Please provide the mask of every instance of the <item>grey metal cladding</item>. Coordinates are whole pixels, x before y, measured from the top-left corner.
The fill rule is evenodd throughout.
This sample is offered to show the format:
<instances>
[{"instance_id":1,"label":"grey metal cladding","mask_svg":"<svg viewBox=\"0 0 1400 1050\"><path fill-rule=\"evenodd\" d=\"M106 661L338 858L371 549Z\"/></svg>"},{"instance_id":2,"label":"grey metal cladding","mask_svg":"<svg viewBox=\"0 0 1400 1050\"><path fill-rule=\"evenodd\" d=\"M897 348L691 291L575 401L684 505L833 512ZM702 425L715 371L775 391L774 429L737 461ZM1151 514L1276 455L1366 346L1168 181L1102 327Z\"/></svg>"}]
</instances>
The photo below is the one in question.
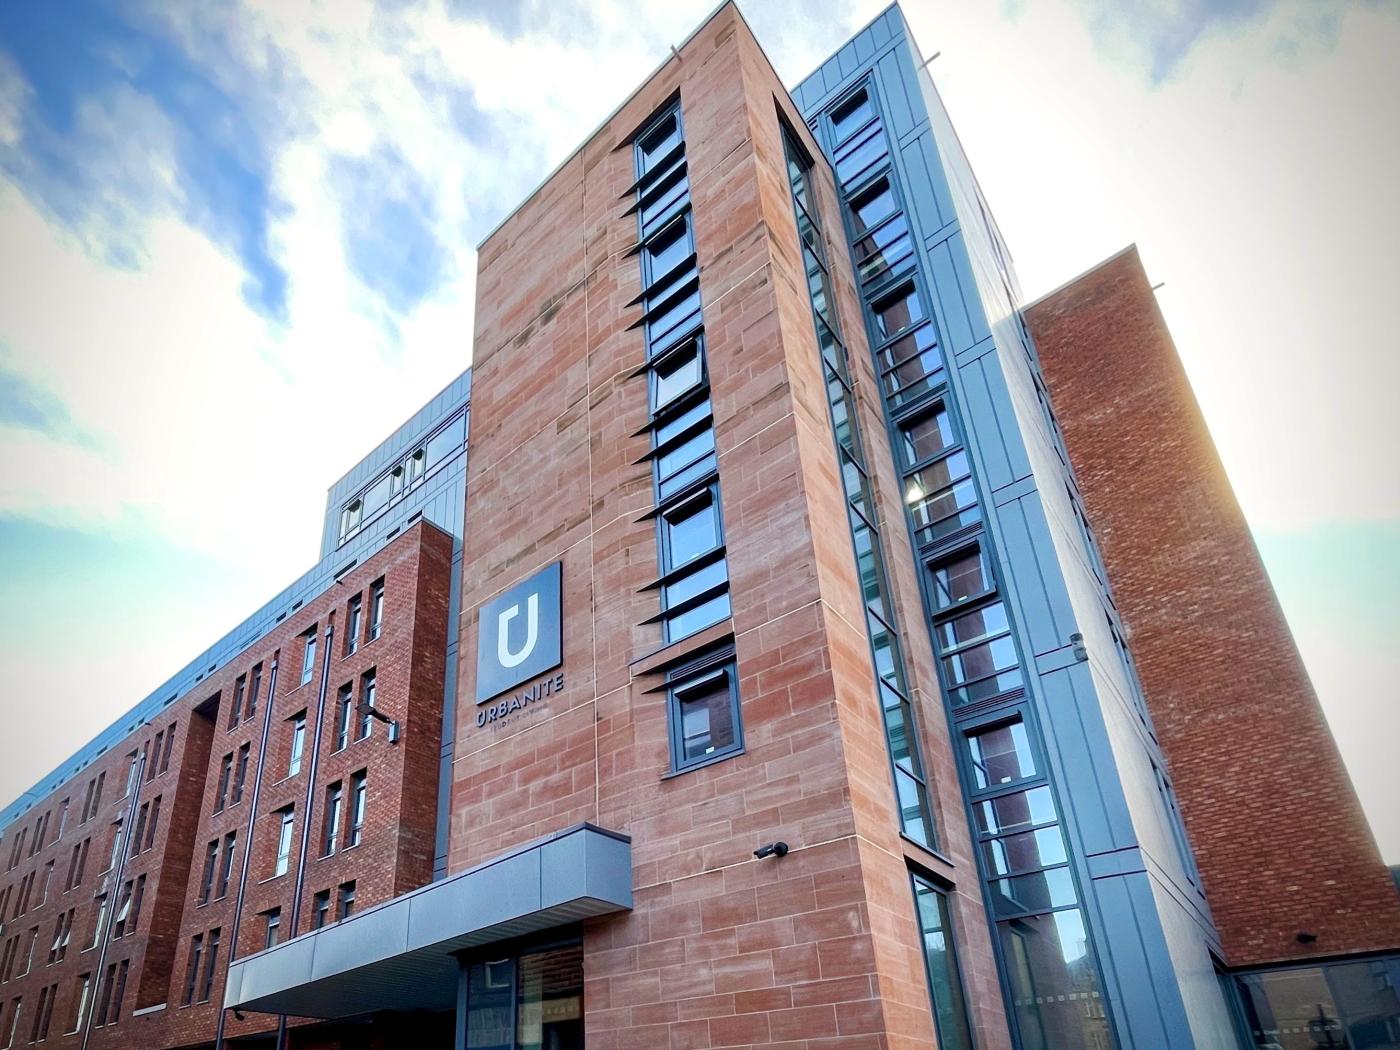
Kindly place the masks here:
<instances>
[{"instance_id":1,"label":"grey metal cladding","mask_svg":"<svg viewBox=\"0 0 1400 1050\"><path fill-rule=\"evenodd\" d=\"M453 1003L458 965L453 953L466 948L575 922L588 917L631 909L632 900L630 841L585 823L510 852L498 858L230 965L224 1003L227 1008L325 1018L350 1017L381 1010L446 1009Z\"/></svg>"}]
</instances>

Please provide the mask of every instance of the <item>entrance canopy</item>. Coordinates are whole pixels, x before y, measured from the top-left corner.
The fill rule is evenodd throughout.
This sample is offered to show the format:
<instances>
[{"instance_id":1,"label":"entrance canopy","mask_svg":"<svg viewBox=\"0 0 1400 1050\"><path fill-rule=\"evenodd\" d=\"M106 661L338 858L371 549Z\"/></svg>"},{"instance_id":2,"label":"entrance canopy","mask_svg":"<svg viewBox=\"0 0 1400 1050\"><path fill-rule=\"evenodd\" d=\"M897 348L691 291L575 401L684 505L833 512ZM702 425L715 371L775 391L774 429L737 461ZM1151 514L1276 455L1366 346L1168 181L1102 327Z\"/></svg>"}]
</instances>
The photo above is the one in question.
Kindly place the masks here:
<instances>
[{"instance_id":1,"label":"entrance canopy","mask_svg":"<svg viewBox=\"0 0 1400 1050\"><path fill-rule=\"evenodd\" d=\"M632 908L631 851L628 837L583 823L338 922L231 963L223 1002L226 1008L331 1019L382 1011L445 1010L455 1006L460 967L454 952L586 919Z\"/></svg>"}]
</instances>

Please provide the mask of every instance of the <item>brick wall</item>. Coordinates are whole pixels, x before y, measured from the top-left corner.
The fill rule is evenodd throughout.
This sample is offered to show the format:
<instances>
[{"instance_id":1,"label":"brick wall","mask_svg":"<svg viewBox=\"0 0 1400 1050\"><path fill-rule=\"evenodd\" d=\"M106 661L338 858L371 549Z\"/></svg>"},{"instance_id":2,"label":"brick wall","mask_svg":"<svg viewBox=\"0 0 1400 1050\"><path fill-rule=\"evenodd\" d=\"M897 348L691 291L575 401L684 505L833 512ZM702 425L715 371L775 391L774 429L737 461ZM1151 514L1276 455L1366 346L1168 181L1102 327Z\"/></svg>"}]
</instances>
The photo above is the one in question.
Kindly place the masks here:
<instances>
[{"instance_id":1,"label":"brick wall","mask_svg":"<svg viewBox=\"0 0 1400 1050\"><path fill-rule=\"evenodd\" d=\"M432 869L452 537L421 521L227 664L15 823L25 828L68 797L71 812L64 836L0 876L0 892L52 858L58 860L48 902L6 923L2 945L15 927L40 928L33 973L0 984L5 1018L16 995L25 999L24 1040L42 987L57 981L60 990L46 1046L79 1046L81 1036L65 1034L75 1013L78 975L91 972L97 997L94 895L105 891L114 903L123 882L147 876L136 932L111 941L104 965L129 961L126 989L117 1024L93 1030L92 1047L181 1046L212 1041L229 953L235 903L255 777L263 765L263 788L251 842L252 854L238 947L240 958L264 947L264 911L281 907L283 940L291 936L291 896L311 762L313 725L322 660L330 665L300 930L310 928L312 895L354 879L357 911L429 882ZM124 793L130 752L147 749L173 730L176 735L167 771L153 758L135 798L136 808L161 797L161 814L151 846L129 855L119 880L106 873L113 823L133 805ZM400 744L388 745L385 725L376 722L369 737L335 751L335 700L340 684L359 681L372 668L377 676L377 708L403 726ZM191 937L221 930L218 965L209 1002L184 1005ZM346 603L361 594L368 625L371 584L382 577L386 586L382 635L345 653ZM226 894L201 902L206 845L230 833L238 835L235 858ZM242 800L216 808L223 757L248 744L250 757ZM325 788L337 779L346 787L340 846L332 856L321 857ZM346 850L352 773L367 770L368 796L363 844ZM279 807L294 803L298 815L289 872L273 878ZM255 713L231 723L230 710L237 680L260 662L264 671ZM55 920L68 907L77 907L71 944L63 963L45 966ZM90 835L93 841L81 886L62 892L70 847ZM289 776L290 716L308 710L306 746L299 774ZM309 684L300 684L303 633L315 623L318 630L317 666ZM86 784L101 773L104 777L103 799L94 818L80 821ZM240 1023L229 1016L230 1036L269 1030L276 1020L253 1014ZM315 1038L340 1046L343 1032L317 1025ZM280 660L276 696L269 707L267 696L274 663ZM0 844L0 866L7 862L13 827ZM272 713L266 754L261 747L264 719ZM337 627L328 653L323 634L328 622Z\"/></svg>"},{"instance_id":2,"label":"brick wall","mask_svg":"<svg viewBox=\"0 0 1400 1050\"><path fill-rule=\"evenodd\" d=\"M1166 757L1229 964L1239 966L1400 946L1400 899L1379 854L1289 630L1134 248L1130 248L1040 301L1026 312L1055 406ZM1298 943L1300 931L1317 935L1313 944Z\"/></svg>"}]
</instances>

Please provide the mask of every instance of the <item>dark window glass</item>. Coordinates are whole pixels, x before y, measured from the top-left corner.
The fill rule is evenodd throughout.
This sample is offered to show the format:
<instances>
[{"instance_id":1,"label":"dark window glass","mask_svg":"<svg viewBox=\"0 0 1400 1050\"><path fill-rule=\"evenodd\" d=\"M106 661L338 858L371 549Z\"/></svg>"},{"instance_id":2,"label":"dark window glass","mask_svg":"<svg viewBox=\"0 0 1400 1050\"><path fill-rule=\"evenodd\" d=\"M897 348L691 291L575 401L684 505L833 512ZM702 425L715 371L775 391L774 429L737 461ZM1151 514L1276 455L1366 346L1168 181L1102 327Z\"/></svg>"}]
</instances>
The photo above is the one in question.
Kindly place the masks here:
<instances>
[{"instance_id":1,"label":"dark window glass","mask_svg":"<svg viewBox=\"0 0 1400 1050\"><path fill-rule=\"evenodd\" d=\"M679 113L674 110L660 118L636 139L637 157L637 166L641 174L645 175L661 160L665 158L681 141L681 133Z\"/></svg>"},{"instance_id":2,"label":"dark window glass","mask_svg":"<svg viewBox=\"0 0 1400 1050\"><path fill-rule=\"evenodd\" d=\"M644 279L648 287L663 279L681 262L694 252L689 219L682 216L649 240L643 249Z\"/></svg>"},{"instance_id":3,"label":"dark window glass","mask_svg":"<svg viewBox=\"0 0 1400 1050\"><path fill-rule=\"evenodd\" d=\"M926 545L979 520L975 488L971 478L968 455L960 450L910 475L905 482L905 498L909 507L915 530L915 538L920 545Z\"/></svg>"},{"instance_id":4,"label":"dark window glass","mask_svg":"<svg viewBox=\"0 0 1400 1050\"><path fill-rule=\"evenodd\" d=\"M874 116L874 110L866 89L862 89L851 96L831 111L831 120L835 139L838 143L847 138Z\"/></svg>"},{"instance_id":5,"label":"dark window glass","mask_svg":"<svg viewBox=\"0 0 1400 1050\"><path fill-rule=\"evenodd\" d=\"M425 446L426 470L430 470L454 454L465 445L466 437L467 421L465 413L456 417L428 440Z\"/></svg>"},{"instance_id":6,"label":"dark window glass","mask_svg":"<svg viewBox=\"0 0 1400 1050\"><path fill-rule=\"evenodd\" d=\"M936 634L948 687L955 705L998 694L1022 683L1016 652L1003 604L995 602L938 624Z\"/></svg>"},{"instance_id":7,"label":"dark window glass","mask_svg":"<svg viewBox=\"0 0 1400 1050\"><path fill-rule=\"evenodd\" d=\"M907 285L891 295L884 297L873 305L872 310L878 335L883 342L926 318L926 313L919 295L912 285Z\"/></svg>"},{"instance_id":8,"label":"dark window glass","mask_svg":"<svg viewBox=\"0 0 1400 1050\"><path fill-rule=\"evenodd\" d=\"M1086 1050L1115 1045L1103 1005L1096 969L1081 914L1076 908L1001 922L998 927L1021 1044L1028 1050Z\"/></svg>"},{"instance_id":9,"label":"dark window glass","mask_svg":"<svg viewBox=\"0 0 1400 1050\"><path fill-rule=\"evenodd\" d=\"M981 853L992 876L1009 876L1067 863L1068 858L1061 832L1057 824L1032 831L1018 833L980 842Z\"/></svg>"},{"instance_id":10,"label":"dark window glass","mask_svg":"<svg viewBox=\"0 0 1400 1050\"><path fill-rule=\"evenodd\" d=\"M1049 787L1040 786L977 803L974 810L978 832L986 834L1005 834L1028 830L1037 826L1057 822L1058 816Z\"/></svg>"},{"instance_id":11,"label":"dark window glass","mask_svg":"<svg viewBox=\"0 0 1400 1050\"><path fill-rule=\"evenodd\" d=\"M896 405L906 404L938 388L944 380L944 368L942 356L930 324L918 327L877 352L883 371L882 381L887 395L892 397Z\"/></svg>"},{"instance_id":12,"label":"dark window glass","mask_svg":"<svg viewBox=\"0 0 1400 1050\"><path fill-rule=\"evenodd\" d=\"M729 664L672 683L669 687L671 729L673 746L672 763L674 769L681 769L738 750L741 745L739 729L739 707L733 665Z\"/></svg>"},{"instance_id":13,"label":"dark window glass","mask_svg":"<svg viewBox=\"0 0 1400 1050\"><path fill-rule=\"evenodd\" d=\"M873 171L887 159L888 151L882 127L877 122L866 131L855 136L851 142L837 150L835 168L837 179L843 186L858 185L865 175Z\"/></svg>"},{"instance_id":14,"label":"dark window glass","mask_svg":"<svg viewBox=\"0 0 1400 1050\"><path fill-rule=\"evenodd\" d=\"M279 942L281 919L280 909L274 908L265 913L265 948L273 947Z\"/></svg>"},{"instance_id":15,"label":"dark window glass","mask_svg":"<svg viewBox=\"0 0 1400 1050\"><path fill-rule=\"evenodd\" d=\"M524 955L519 959L516 969L516 1050L582 1050L584 1044L583 993L583 954L581 945L572 945ZM478 1046L469 1041L468 1046Z\"/></svg>"},{"instance_id":16,"label":"dark window glass","mask_svg":"<svg viewBox=\"0 0 1400 1050\"><path fill-rule=\"evenodd\" d=\"M900 425L900 449L906 466L911 466L932 459L948 450L955 442L950 417L946 408L941 402Z\"/></svg>"},{"instance_id":17,"label":"dark window glass","mask_svg":"<svg viewBox=\"0 0 1400 1050\"><path fill-rule=\"evenodd\" d=\"M1024 722L1019 717L1011 721L970 731L966 737L977 789L997 787L1033 777L1038 773Z\"/></svg>"},{"instance_id":18,"label":"dark window glass","mask_svg":"<svg viewBox=\"0 0 1400 1050\"><path fill-rule=\"evenodd\" d=\"M887 179L880 179L851 200L851 207L854 229L858 237L877 226L896 212L896 204L892 190Z\"/></svg>"},{"instance_id":19,"label":"dark window glass","mask_svg":"<svg viewBox=\"0 0 1400 1050\"><path fill-rule=\"evenodd\" d=\"M947 900L944 894L916 874L913 879L917 914L920 924L926 968L938 1032L938 1043L941 1050L972 1050L973 1045L959 969L957 963Z\"/></svg>"},{"instance_id":20,"label":"dark window glass","mask_svg":"<svg viewBox=\"0 0 1400 1050\"><path fill-rule=\"evenodd\" d=\"M931 589L936 608L941 611L974 597L990 593L995 587L985 553L979 547L959 553L931 567L930 571Z\"/></svg>"},{"instance_id":21,"label":"dark window glass","mask_svg":"<svg viewBox=\"0 0 1400 1050\"><path fill-rule=\"evenodd\" d=\"M316 892L313 902L312 929L319 929L326 925L329 916L330 902L330 890Z\"/></svg>"}]
</instances>

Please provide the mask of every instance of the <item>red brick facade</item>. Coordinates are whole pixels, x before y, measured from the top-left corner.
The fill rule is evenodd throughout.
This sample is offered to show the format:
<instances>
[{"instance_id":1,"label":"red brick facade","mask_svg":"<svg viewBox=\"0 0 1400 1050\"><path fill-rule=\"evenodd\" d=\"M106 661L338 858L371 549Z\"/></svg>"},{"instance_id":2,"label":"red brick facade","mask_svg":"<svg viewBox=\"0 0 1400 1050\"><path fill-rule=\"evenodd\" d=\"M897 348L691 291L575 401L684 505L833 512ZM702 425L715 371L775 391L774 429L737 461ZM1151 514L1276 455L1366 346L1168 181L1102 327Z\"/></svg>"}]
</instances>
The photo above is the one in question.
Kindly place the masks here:
<instances>
[{"instance_id":1,"label":"red brick facade","mask_svg":"<svg viewBox=\"0 0 1400 1050\"><path fill-rule=\"evenodd\" d=\"M1136 252L1132 247L1036 303L1026 312L1069 452L1125 624L1146 697L1171 771L1229 965L1238 966L1400 947L1400 898L1378 851Z\"/></svg>"},{"instance_id":2,"label":"red brick facade","mask_svg":"<svg viewBox=\"0 0 1400 1050\"><path fill-rule=\"evenodd\" d=\"M144 879L138 914L133 899L134 931L111 939L102 968L128 966L116 1023L93 1028L90 1046L100 1048L187 1046L212 1042L223 988L254 779L261 764L263 775L238 947L240 958L264 948L267 909L282 909L281 939L290 937L291 896L310 771L313 725L309 723L300 771L289 777L290 717L305 709L313 723L323 660L331 661L316 787L300 931L310 929L312 897L354 880L357 911L426 883L432 874L452 537L420 522L332 586L55 792L6 831L0 889L4 925L0 945L39 929L32 969L22 978L23 958L0 988L0 1046L8 1033L16 998L25 1003L14 1045L27 1044L43 988L58 987L45 1046L79 1047L82 1034L68 1034L77 1015L80 975L92 974L90 1011L102 1005L95 941L99 894L115 909L126 883ZM385 725L376 722L369 737L335 751L335 698L342 683L357 683L372 669L377 683L376 707L403 727L399 744L388 744ZM208 1000L185 1005L192 937L220 929L219 955ZM202 901L207 843L237 835L227 891L218 896L218 866L210 901ZM337 780L347 787L347 809L335 855L321 858L326 787ZM368 795L362 844L345 849L350 777L365 769ZM140 842L129 847L119 879L108 869L118 822L131 810L138 828L142 807L148 812ZM280 807L295 805L297 818L287 875L273 877ZM249 758L240 801L233 803L234 783L223 783L224 805L218 808L224 758L247 745ZM231 718L232 697L260 663L263 678L252 717ZM347 603L357 594L365 604L362 639L355 653L347 655L344 636ZM56 865L46 901L35 888L25 913L17 915L20 888L31 871L41 880L47 863ZM61 962L46 964L59 915L75 910L70 943ZM370 587L382 578L386 605L379 637L368 638ZM50 813L44 846L30 858L27 844L12 869L8 851L24 828L26 843ZM319 640L315 673L301 685L302 635L314 626ZM126 793L130 754L148 754L135 804ZM266 1030L276 1020L261 1015L239 1022L229 1016L230 1036ZM65 890L73 848L91 840L81 879ZM265 755L261 743L273 664L279 667ZM103 791L92 817L82 819L88 784L101 777ZM337 633L328 653L323 630L333 623ZM58 815L67 799L67 825L58 837ZM164 742L173 733L167 768ZM202 999L202 972L193 999Z\"/></svg>"},{"instance_id":3,"label":"red brick facade","mask_svg":"<svg viewBox=\"0 0 1400 1050\"><path fill-rule=\"evenodd\" d=\"M779 113L821 154L736 9L724 7L481 247L479 279L450 869L458 870L582 819L632 835L634 911L585 924L585 1009L589 1048L769 1046L800 1048L930 1047L935 1039L908 869L913 864L949 882L973 1016L987 1049L1009 1041L926 631L905 637L946 860L901 838L815 333L784 162ZM657 558L643 360L635 215L629 211L633 133L678 93L683 114L732 598L732 619L665 648L655 623ZM475 724L476 608L555 559L563 560L565 689L499 722ZM746 752L729 760L671 777L660 668L728 634L735 642ZM901 551L909 543L844 245L831 250L851 356L888 544ZM922 622L917 584L907 558L890 560L903 623ZM841 229L830 171L820 160L815 173L827 228ZM792 847L786 858L755 860L754 848L781 838Z\"/></svg>"}]
</instances>

